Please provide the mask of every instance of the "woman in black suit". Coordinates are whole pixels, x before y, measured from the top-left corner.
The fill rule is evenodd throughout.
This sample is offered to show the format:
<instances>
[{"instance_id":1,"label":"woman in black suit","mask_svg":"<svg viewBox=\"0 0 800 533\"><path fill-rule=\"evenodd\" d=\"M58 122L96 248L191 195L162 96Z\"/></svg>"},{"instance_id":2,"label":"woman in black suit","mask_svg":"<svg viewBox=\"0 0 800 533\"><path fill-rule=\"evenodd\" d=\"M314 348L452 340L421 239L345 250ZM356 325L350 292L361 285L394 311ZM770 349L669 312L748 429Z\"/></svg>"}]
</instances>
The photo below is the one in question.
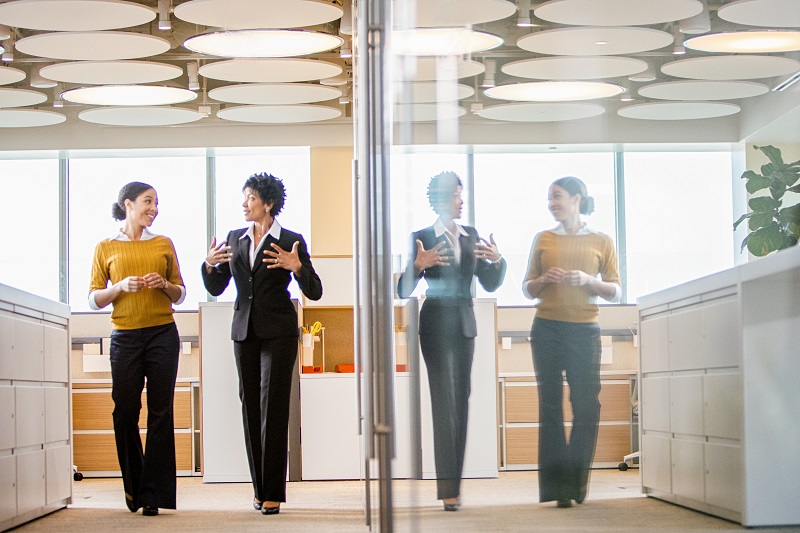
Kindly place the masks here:
<instances>
[{"instance_id":1,"label":"woman in black suit","mask_svg":"<svg viewBox=\"0 0 800 533\"><path fill-rule=\"evenodd\" d=\"M239 380L246 448L254 489L253 507L266 515L279 513L281 502L286 501L286 479L290 398L292 377L298 350L298 318L287 288L293 276L306 297L317 301L322 295L322 284L312 265L305 241L301 235L282 228L275 218L284 206L285 190L281 180L268 174L253 174L245 183L243 208L245 219L251 223L249 227L230 231L226 240L218 245L213 238L202 272L205 288L214 296L221 294L233 276L237 291L232 326L232 337Z\"/></svg>"},{"instance_id":2,"label":"woman in black suit","mask_svg":"<svg viewBox=\"0 0 800 533\"><path fill-rule=\"evenodd\" d=\"M490 241L480 238L475 228L457 224L463 206L461 181L454 172L443 172L431 178L427 192L429 203L439 217L433 225L412 234L409 262L399 281L398 293L401 298L408 297L423 276L429 285L420 313L419 325L420 345L428 373L433 420L435 459L437 474L437 497L443 501L445 511L457 511L460 506L460 488L466 441L471 372L477 328L473 308L472 279L476 276L485 290L494 291L502 284L506 270L506 262L501 256L491 235Z\"/></svg>"}]
</instances>

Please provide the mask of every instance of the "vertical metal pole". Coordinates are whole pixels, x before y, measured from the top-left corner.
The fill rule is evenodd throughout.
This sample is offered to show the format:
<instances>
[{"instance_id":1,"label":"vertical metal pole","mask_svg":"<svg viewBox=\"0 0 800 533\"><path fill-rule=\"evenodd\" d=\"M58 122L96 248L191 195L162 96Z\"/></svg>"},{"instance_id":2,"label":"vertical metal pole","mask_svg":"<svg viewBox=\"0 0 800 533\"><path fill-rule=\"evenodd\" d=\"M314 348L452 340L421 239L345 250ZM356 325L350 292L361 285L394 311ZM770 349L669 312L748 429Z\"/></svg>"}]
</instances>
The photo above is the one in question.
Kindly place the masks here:
<instances>
[{"instance_id":1,"label":"vertical metal pole","mask_svg":"<svg viewBox=\"0 0 800 533\"><path fill-rule=\"evenodd\" d=\"M390 3L386 0L363 0L359 3L358 38L359 59L357 73L358 113L357 117L359 177L364 192L360 210L364 238L360 240L359 266L362 276L362 316L361 325L364 336L364 375L370 416L367 420L367 440L373 444L370 456L377 458L378 470L380 532L393 532L392 501L392 479L391 460L394 454L393 330L392 326L393 312L389 187L389 151L391 143L391 98L386 67L390 64L388 52L390 21Z\"/></svg>"},{"instance_id":2,"label":"vertical metal pole","mask_svg":"<svg viewBox=\"0 0 800 533\"><path fill-rule=\"evenodd\" d=\"M69 224L69 162L67 154L63 151L59 156L59 167L58 165L59 178L58 184L59 194L59 301L69 305L69 251L68 246Z\"/></svg>"},{"instance_id":3,"label":"vertical metal pole","mask_svg":"<svg viewBox=\"0 0 800 533\"><path fill-rule=\"evenodd\" d=\"M213 149L207 149L206 154L206 223L207 245L210 245L212 239L215 235L216 218L215 213L216 207L215 203L216 187L215 158ZM207 297L207 301L216 301L216 297L206 291Z\"/></svg>"},{"instance_id":4,"label":"vertical metal pole","mask_svg":"<svg viewBox=\"0 0 800 533\"><path fill-rule=\"evenodd\" d=\"M615 152L614 170L615 182L615 200L617 228L616 240L620 278L622 291L621 299L621 303L627 303L627 256L626 229L625 188L624 152Z\"/></svg>"}]
</instances>

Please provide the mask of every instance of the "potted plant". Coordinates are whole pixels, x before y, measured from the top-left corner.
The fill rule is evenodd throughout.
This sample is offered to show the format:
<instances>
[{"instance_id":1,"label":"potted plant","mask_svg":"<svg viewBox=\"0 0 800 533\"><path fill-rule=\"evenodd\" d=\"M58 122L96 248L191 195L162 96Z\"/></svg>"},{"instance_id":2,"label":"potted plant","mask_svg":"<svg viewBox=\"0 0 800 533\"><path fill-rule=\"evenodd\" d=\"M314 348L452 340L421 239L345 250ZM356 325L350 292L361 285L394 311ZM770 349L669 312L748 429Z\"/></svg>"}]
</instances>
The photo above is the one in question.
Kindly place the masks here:
<instances>
[{"instance_id":1,"label":"potted plant","mask_svg":"<svg viewBox=\"0 0 800 533\"><path fill-rule=\"evenodd\" d=\"M769 194L750 198L748 205L751 211L741 216L733 225L734 230L747 218L750 232L742 241L741 250L748 249L754 256L764 256L774 251L797 245L800 234L800 201L788 207L783 207L783 196L788 191L800 194L800 160L790 163L784 163L780 149L770 146L753 146L766 155L770 162L761 167L761 174L751 170L744 172L741 178L747 180L746 187L748 193L752 194L765 189L769 189Z\"/></svg>"}]
</instances>

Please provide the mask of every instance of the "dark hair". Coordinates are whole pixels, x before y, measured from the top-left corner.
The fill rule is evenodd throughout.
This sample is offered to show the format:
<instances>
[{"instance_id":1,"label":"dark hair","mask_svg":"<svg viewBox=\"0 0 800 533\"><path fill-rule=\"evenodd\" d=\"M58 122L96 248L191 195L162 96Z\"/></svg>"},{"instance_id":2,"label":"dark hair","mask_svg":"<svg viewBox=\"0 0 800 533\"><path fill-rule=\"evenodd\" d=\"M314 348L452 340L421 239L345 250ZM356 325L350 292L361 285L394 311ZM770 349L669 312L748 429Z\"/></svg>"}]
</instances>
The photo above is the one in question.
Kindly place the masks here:
<instances>
[{"instance_id":1,"label":"dark hair","mask_svg":"<svg viewBox=\"0 0 800 533\"><path fill-rule=\"evenodd\" d=\"M445 171L432 177L429 182L427 190L427 196L430 205L437 214L442 210L446 208L450 200L457 189L462 183L458 175L451 171Z\"/></svg>"},{"instance_id":2,"label":"dark hair","mask_svg":"<svg viewBox=\"0 0 800 533\"><path fill-rule=\"evenodd\" d=\"M118 196L118 201L112 204L112 217L118 221L126 220L126 213L125 200L130 200L133 202L142 194L148 190L153 189L153 187L148 184L141 182L130 182L122 187Z\"/></svg>"},{"instance_id":3,"label":"dark hair","mask_svg":"<svg viewBox=\"0 0 800 533\"><path fill-rule=\"evenodd\" d=\"M572 196L579 194L581 195L580 208L580 214L589 215L594 211L594 201L593 197L589 196L587 190L585 183L577 177L573 177L567 176L554 181L552 185L556 185L564 189Z\"/></svg>"},{"instance_id":4,"label":"dark hair","mask_svg":"<svg viewBox=\"0 0 800 533\"><path fill-rule=\"evenodd\" d=\"M269 212L273 218L277 216L283 208L286 196L284 185L280 179L267 173L257 173L250 176L246 181L242 189L243 192L248 187L255 192L262 201L266 204L272 203L272 207Z\"/></svg>"}]
</instances>

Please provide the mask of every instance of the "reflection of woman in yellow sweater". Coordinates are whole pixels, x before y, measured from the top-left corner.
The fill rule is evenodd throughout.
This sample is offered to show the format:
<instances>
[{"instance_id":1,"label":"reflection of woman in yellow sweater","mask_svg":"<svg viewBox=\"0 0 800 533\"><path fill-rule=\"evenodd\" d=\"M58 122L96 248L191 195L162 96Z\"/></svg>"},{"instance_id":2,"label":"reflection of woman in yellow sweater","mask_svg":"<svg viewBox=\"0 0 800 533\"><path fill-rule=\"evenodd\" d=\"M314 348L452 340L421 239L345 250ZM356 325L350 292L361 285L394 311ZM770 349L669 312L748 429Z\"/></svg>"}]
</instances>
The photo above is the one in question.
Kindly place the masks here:
<instances>
[{"instance_id":1,"label":"reflection of woman in yellow sweater","mask_svg":"<svg viewBox=\"0 0 800 533\"><path fill-rule=\"evenodd\" d=\"M615 250L610 236L590 230L581 220L581 215L590 215L595 203L587 193L585 184L577 178L567 177L555 181L549 189L549 208L559 225L552 230L537 234L532 247L527 274L523 282L523 292L529 298L539 300L531 334L531 344L539 394L539 471L540 501L557 501L559 507L570 507L572 499L581 504L586 497L598 426L600 406L599 400L600 330L596 320L599 312L596 302L597 295L608 301L619 301L621 290ZM574 417L568 443L563 420L563 371L566 375Z\"/></svg>"},{"instance_id":2,"label":"reflection of woman in yellow sweater","mask_svg":"<svg viewBox=\"0 0 800 533\"><path fill-rule=\"evenodd\" d=\"M112 217L125 223L118 236L98 242L93 260L89 301L91 308L98 310L113 302L110 354L112 377L113 418L117 452L122 474L127 507L133 512L143 507L143 515L157 515L159 507L174 509L176 505L176 469L174 440L173 397L178 365L179 337L173 318L172 304L183 302L185 292L174 247L169 238L151 233L148 229L158 214L158 198L155 190L147 184L132 181L121 189L118 201L112 204ZM147 382L147 403L148 409L146 455L143 451L138 425L145 378Z\"/></svg>"}]
</instances>

